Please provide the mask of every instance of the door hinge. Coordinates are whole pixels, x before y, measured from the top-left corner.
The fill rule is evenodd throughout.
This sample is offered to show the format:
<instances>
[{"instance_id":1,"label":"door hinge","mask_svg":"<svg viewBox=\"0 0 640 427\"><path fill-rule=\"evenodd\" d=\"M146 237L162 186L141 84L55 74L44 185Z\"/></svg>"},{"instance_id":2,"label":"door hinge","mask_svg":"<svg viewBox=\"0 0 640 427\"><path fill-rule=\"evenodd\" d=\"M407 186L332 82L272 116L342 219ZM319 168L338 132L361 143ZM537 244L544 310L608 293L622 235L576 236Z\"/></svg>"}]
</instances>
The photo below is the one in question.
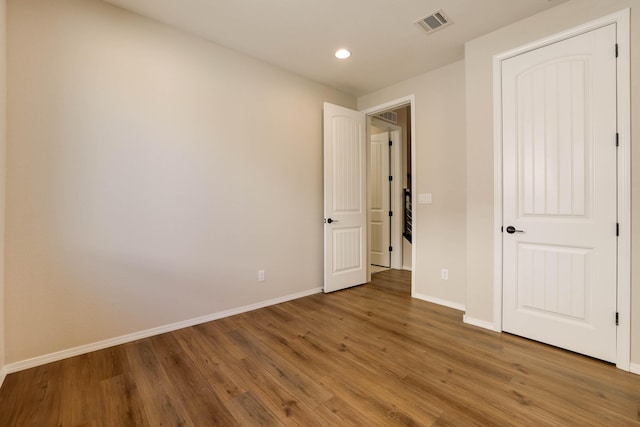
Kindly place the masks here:
<instances>
[{"instance_id":1,"label":"door hinge","mask_svg":"<svg viewBox=\"0 0 640 427\"><path fill-rule=\"evenodd\" d=\"M393 251L393 247L391 246L389 246L389 250L390 252Z\"/></svg>"},{"instance_id":2,"label":"door hinge","mask_svg":"<svg viewBox=\"0 0 640 427\"><path fill-rule=\"evenodd\" d=\"M389 176L389 180L390 182L393 181L393 176Z\"/></svg>"},{"instance_id":3,"label":"door hinge","mask_svg":"<svg viewBox=\"0 0 640 427\"><path fill-rule=\"evenodd\" d=\"M389 211L389 217L392 217L393 215L393 211Z\"/></svg>"},{"instance_id":4,"label":"door hinge","mask_svg":"<svg viewBox=\"0 0 640 427\"><path fill-rule=\"evenodd\" d=\"M616 147L619 147L619 133L616 133Z\"/></svg>"},{"instance_id":5,"label":"door hinge","mask_svg":"<svg viewBox=\"0 0 640 427\"><path fill-rule=\"evenodd\" d=\"M389 140L388 143L389 147L393 146L392 145L392 140Z\"/></svg>"},{"instance_id":6,"label":"door hinge","mask_svg":"<svg viewBox=\"0 0 640 427\"><path fill-rule=\"evenodd\" d=\"M616 223L616 236L619 237L619 223Z\"/></svg>"},{"instance_id":7,"label":"door hinge","mask_svg":"<svg viewBox=\"0 0 640 427\"><path fill-rule=\"evenodd\" d=\"M615 322L616 326L619 326L619 314L617 311L615 314Z\"/></svg>"},{"instance_id":8,"label":"door hinge","mask_svg":"<svg viewBox=\"0 0 640 427\"><path fill-rule=\"evenodd\" d=\"M617 59L618 55L618 45L616 42L615 47L615 56Z\"/></svg>"}]
</instances>

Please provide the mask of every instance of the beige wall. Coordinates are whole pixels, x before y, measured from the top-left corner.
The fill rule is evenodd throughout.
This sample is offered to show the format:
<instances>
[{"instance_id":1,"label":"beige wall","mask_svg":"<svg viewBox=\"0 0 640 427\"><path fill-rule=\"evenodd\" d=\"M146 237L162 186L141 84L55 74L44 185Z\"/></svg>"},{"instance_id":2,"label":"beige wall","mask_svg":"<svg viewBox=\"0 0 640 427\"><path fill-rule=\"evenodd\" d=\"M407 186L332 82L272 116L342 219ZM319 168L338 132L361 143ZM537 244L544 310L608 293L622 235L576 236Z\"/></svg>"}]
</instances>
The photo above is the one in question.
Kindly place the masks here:
<instances>
[{"instance_id":1,"label":"beige wall","mask_svg":"<svg viewBox=\"0 0 640 427\"><path fill-rule=\"evenodd\" d=\"M354 98L273 67L94 0L10 0L8 6L8 154L6 290L6 359L7 363L313 289L322 286L322 101L355 108ZM257 283L257 269L266 269L266 282Z\"/></svg>"},{"instance_id":2,"label":"beige wall","mask_svg":"<svg viewBox=\"0 0 640 427\"><path fill-rule=\"evenodd\" d=\"M370 134L373 135L385 132L388 130L372 125L370 127Z\"/></svg>"},{"instance_id":3,"label":"beige wall","mask_svg":"<svg viewBox=\"0 0 640 427\"><path fill-rule=\"evenodd\" d=\"M492 56L497 54L554 34L625 8L632 7L631 29L632 123L640 123L640 76L640 43L637 43L640 24L640 0L574 0L512 25L467 43L465 51L466 79L467 146L467 277L474 279L467 282L467 316L486 322L493 322L493 218L494 214L493 179L493 129ZM632 174L632 266L640 265L640 209L640 174ZM632 362L640 363L640 340L637 332L640 326L640 275L632 270ZM640 149L632 151L632 169L640 168ZM632 130L631 147L640 147L640 135Z\"/></svg>"},{"instance_id":4,"label":"beige wall","mask_svg":"<svg viewBox=\"0 0 640 427\"><path fill-rule=\"evenodd\" d=\"M415 115L416 149L415 153L416 171L414 178L417 190L414 196L414 217L415 229L412 241L416 247L415 280L415 290L420 296L460 306L465 304L466 264L465 255L465 206L466 194L464 104L465 100L464 81L464 62L460 61L362 97L358 98L358 108L362 110L415 93ZM433 205L421 205L416 202L418 193L433 193ZM445 281L440 278L440 268L449 268L449 280Z\"/></svg>"},{"instance_id":5,"label":"beige wall","mask_svg":"<svg viewBox=\"0 0 640 427\"><path fill-rule=\"evenodd\" d=\"M5 246L4 242L5 220L5 208L6 142L6 0L0 0L0 385L2 381L2 370L5 364L5 309L4 296L5 292L4 273L4 264Z\"/></svg>"}]
</instances>

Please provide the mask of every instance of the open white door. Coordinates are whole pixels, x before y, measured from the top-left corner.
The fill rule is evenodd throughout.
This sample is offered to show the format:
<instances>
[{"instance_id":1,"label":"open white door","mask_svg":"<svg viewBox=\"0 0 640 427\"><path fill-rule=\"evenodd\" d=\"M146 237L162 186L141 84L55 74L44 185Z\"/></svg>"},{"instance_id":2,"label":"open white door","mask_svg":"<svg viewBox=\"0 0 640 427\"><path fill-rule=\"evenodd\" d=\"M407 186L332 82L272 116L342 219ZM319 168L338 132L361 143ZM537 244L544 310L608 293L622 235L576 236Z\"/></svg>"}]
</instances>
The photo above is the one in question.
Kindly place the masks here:
<instances>
[{"instance_id":1,"label":"open white door","mask_svg":"<svg viewBox=\"0 0 640 427\"><path fill-rule=\"evenodd\" d=\"M505 60L502 64L503 124L503 211L504 224L503 247L503 330L608 361L616 362L617 222L616 109L616 26L612 24Z\"/></svg>"},{"instance_id":2,"label":"open white door","mask_svg":"<svg viewBox=\"0 0 640 427\"><path fill-rule=\"evenodd\" d=\"M369 165L369 179L368 183L369 193L369 222L370 264L390 268L390 250L391 242L390 213L391 209L390 202L390 157L389 132L382 132L370 136Z\"/></svg>"},{"instance_id":3,"label":"open white door","mask_svg":"<svg viewBox=\"0 0 640 427\"><path fill-rule=\"evenodd\" d=\"M324 102L324 273L324 292L330 292L365 283L367 278L366 185L366 119L363 113Z\"/></svg>"}]
</instances>

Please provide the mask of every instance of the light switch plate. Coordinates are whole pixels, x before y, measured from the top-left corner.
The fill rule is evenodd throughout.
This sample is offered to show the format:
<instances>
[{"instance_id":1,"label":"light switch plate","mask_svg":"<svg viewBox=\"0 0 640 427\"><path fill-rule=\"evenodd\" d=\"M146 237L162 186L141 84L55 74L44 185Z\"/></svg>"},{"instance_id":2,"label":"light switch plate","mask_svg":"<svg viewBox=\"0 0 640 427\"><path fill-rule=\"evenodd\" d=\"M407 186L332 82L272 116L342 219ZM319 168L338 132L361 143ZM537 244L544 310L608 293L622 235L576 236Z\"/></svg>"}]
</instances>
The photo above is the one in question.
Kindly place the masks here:
<instances>
[{"instance_id":1,"label":"light switch plate","mask_svg":"<svg viewBox=\"0 0 640 427\"><path fill-rule=\"evenodd\" d=\"M420 193L422 194L418 194L418 203L421 204L431 204L432 202L432 193Z\"/></svg>"}]
</instances>

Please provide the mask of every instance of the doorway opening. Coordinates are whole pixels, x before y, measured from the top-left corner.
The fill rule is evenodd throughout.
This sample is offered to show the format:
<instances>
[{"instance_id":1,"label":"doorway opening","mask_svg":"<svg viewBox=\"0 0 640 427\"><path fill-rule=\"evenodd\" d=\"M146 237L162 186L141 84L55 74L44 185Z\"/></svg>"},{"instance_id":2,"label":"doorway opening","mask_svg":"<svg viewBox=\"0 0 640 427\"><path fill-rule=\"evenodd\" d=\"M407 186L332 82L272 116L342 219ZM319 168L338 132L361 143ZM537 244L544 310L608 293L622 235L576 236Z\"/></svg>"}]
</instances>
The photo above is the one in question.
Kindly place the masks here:
<instances>
[{"instance_id":1,"label":"doorway opening","mask_svg":"<svg viewBox=\"0 0 640 427\"><path fill-rule=\"evenodd\" d=\"M412 96L363 111L367 114L368 225L370 274L375 274L389 269L412 271L414 250L412 240L414 227L412 209L412 151L414 130L413 125Z\"/></svg>"}]
</instances>

